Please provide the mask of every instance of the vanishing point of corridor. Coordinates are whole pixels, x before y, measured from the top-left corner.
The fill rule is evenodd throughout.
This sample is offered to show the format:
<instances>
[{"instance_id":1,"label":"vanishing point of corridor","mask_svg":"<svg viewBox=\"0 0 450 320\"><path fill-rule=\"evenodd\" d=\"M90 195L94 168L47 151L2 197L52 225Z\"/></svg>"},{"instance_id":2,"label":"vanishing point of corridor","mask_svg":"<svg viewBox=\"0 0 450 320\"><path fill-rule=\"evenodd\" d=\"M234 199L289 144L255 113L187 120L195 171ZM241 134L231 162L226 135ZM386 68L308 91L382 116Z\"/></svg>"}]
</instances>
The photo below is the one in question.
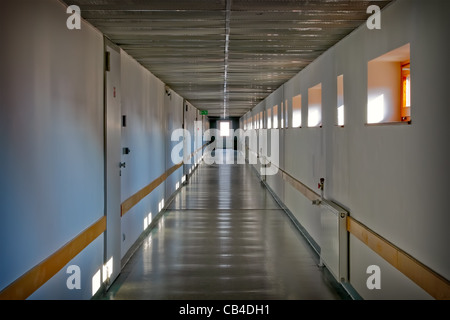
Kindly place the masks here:
<instances>
[{"instance_id":1,"label":"vanishing point of corridor","mask_svg":"<svg viewBox=\"0 0 450 320\"><path fill-rule=\"evenodd\" d=\"M155 299L159 300L174 299L314 299L346 299L345 294L334 285L332 277L327 270L318 267L319 259L262 183L251 166L235 164L209 165L202 163L190 179L189 183L178 192L161 219L132 257L103 299ZM224 151L224 156L232 156L233 150Z\"/></svg>"}]
</instances>

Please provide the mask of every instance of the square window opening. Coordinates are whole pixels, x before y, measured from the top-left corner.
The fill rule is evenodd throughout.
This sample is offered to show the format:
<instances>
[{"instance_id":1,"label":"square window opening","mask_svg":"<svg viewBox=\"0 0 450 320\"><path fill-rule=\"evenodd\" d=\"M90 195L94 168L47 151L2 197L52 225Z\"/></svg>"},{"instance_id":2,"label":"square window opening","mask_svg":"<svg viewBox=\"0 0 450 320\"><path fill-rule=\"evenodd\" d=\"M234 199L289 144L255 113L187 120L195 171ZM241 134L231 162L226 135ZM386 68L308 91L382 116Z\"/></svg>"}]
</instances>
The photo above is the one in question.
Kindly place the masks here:
<instances>
[{"instance_id":1,"label":"square window opening","mask_svg":"<svg viewBox=\"0 0 450 320\"><path fill-rule=\"evenodd\" d=\"M368 62L368 90L367 113L367 124L398 123L411 123L411 80L410 47L410 43L380 56Z\"/></svg>"},{"instance_id":2,"label":"square window opening","mask_svg":"<svg viewBox=\"0 0 450 320\"><path fill-rule=\"evenodd\" d=\"M341 75L337 77L337 125L340 126L344 126L345 124L344 109L345 111L344 100L344 80L343 75Z\"/></svg>"},{"instance_id":3,"label":"square window opening","mask_svg":"<svg viewBox=\"0 0 450 320\"><path fill-rule=\"evenodd\" d=\"M322 83L308 89L308 127L322 127Z\"/></svg>"},{"instance_id":4,"label":"square window opening","mask_svg":"<svg viewBox=\"0 0 450 320\"><path fill-rule=\"evenodd\" d=\"M292 128L297 128L301 127L302 123L302 116L301 112L302 102L302 97L301 95L297 95L292 98Z\"/></svg>"}]
</instances>

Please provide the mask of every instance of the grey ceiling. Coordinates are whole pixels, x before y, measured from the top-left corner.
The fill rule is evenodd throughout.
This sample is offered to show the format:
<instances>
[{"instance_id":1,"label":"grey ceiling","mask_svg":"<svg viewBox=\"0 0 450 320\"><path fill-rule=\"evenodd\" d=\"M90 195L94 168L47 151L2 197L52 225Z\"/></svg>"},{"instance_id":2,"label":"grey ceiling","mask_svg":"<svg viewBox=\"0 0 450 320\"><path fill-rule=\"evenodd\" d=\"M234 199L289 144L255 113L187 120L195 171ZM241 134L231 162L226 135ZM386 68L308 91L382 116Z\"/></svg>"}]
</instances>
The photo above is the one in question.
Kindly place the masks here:
<instances>
[{"instance_id":1,"label":"grey ceiling","mask_svg":"<svg viewBox=\"0 0 450 320\"><path fill-rule=\"evenodd\" d=\"M167 0L71 0L65 2L69 5L78 5L84 18L96 27L174 90L200 109L209 111L211 116L241 116L329 48L366 21L369 16L366 12L369 5L375 4L382 8L393 0L364 1L358 0Z\"/></svg>"}]
</instances>

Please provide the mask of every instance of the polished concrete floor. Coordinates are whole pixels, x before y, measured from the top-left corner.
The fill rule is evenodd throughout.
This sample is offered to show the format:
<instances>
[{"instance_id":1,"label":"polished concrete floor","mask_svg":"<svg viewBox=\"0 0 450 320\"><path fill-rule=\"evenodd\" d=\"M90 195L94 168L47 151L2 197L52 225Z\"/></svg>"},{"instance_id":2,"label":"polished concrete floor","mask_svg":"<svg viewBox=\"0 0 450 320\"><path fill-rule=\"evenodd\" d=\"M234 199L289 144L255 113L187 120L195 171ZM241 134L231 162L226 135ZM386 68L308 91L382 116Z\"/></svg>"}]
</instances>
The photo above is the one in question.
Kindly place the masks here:
<instances>
[{"instance_id":1,"label":"polished concrete floor","mask_svg":"<svg viewBox=\"0 0 450 320\"><path fill-rule=\"evenodd\" d=\"M171 299L210 300L214 299L255 300L271 299L276 300L300 299L315 300L348 299L346 295L336 285L330 274L324 269L318 267L318 257L260 181L252 168L247 165L211 165L201 164L189 181L177 194L156 227L152 230L124 268L121 274L102 299L150 299L165 300Z\"/></svg>"}]
</instances>

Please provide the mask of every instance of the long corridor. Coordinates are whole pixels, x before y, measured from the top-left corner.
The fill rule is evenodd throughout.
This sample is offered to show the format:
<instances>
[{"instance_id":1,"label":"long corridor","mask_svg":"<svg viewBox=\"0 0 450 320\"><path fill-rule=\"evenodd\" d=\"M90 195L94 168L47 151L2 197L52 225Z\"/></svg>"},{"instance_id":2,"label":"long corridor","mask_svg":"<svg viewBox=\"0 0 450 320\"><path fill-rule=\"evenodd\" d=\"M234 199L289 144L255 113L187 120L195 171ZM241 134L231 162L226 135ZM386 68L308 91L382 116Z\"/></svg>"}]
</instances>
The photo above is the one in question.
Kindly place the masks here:
<instances>
[{"instance_id":1,"label":"long corridor","mask_svg":"<svg viewBox=\"0 0 450 320\"><path fill-rule=\"evenodd\" d=\"M157 225L149 234L124 268L121 274L102 299L233 299L239 300L252 299L312 299L317 300L344 299L349 298L340 290L327 270L318 267L318 258L262 183L251 166L237 164L207 165L202 163L191 177L188 184L178 192ZM233 151L224 152L224 157L233 156Z\"/></svg>"},{"instance_id":2,"label":"long corridor","mask_svg":"<svg viewBox=\"0 0 450 320\"><path fill-rule=\"evenodd\" d=\"M450 70L450 46L444 45L450 29L450 0L315 0L311 1L275 0L0 0L0 15L2 47L0 58L0 135L2 179L0 185L0 300L124 300L143 299L182 300L226 299L287 300L298 309L298 300L450 300L450 217L448 205L450 171L448 147L450 109L446 70ZM252 165L207 165L214 141L216 149L239 147ZM278 172L261 181L258 171L267 164ZM235 157L233 150L221 156Z\"/></svg>"}]
</instances>

